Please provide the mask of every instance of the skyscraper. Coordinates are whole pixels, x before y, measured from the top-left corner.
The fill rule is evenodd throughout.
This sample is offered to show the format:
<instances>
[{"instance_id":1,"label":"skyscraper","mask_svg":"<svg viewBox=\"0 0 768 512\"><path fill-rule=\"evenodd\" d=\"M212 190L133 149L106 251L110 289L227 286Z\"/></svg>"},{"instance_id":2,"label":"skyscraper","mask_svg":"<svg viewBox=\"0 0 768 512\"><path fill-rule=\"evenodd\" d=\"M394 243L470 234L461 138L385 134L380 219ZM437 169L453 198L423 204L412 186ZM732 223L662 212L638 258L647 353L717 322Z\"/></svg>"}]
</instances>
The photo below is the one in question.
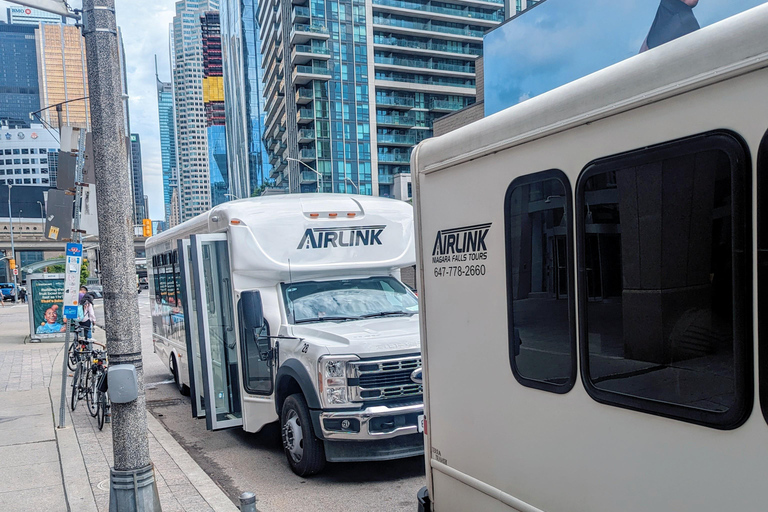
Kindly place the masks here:
<instances>
[{"instance_id":1,"label":"skyscraper","mask_svg":"<svg viewBox=\"0 0 768 512\"><path fill-rule=\"evenodd\" d=\"M134 221L137 225L141 224L144 218L149 218L149 212L145 211L145 207L143 183L143 176L141 152L141 144L139 134L131 133L130 138L131 160L133 196L134 206Z\"/></svg>"},{"instance_id":2,"label":"skyscraper","mask_svg":"<svg viewBox=\"0 0 768 512\"><path fill-rule=\"evenodd\" d=\"M179 189L181 221L185 221L210 209L211 205L207 132L203 93L203 55L200 16L209 11L218 10L219 0L179 0L176 4L176 14L173 19L172 65L176 113L177 147L179 178Z\"/></svg>"},{"instance_id":3,"label":"skyscraper","mask_svg":"<svg viewBox=\"0 0 768 512\"><path fill-rule=\"evenodd\" d=\"M222 73L222 55L219 12L205 12L200 18L203 58L203 95L206 123L206 131L208 146L209 175L212 207L229 200L227 196L229 188L226 151L227 150L226 137L224 99L224 89Z\"/></svg>"},{"instance_id":4,"label":"skyscraper","mask_svg":"<svg viewBox=\"0 0 768 512\"><path fill-rule=\"evenodd\" d=\"M90 108L88 99L81 99L88 96L85 44L79 28L73 25L41 24L35 31L41 108L65 102L62 107L62 120L64 125L90 129ZM57 115L55 109L47 109L41 113L43 120L53 126L57 126Z\"/></svg>"},{"instance_id":5,"label":"skyscraper","mask_svg":"<svg viewBox=\"0 0 768 512\"><path fill-rule=\"evenodd\" d=\"M231 193L238 197L248 197L269 178L271 167L263 140L265 115L263 74L258 25L256 18L256 0L224 0L221 4L222 53L224 57L224 76L229 184Z\"/></svg>"},{"instance_id":6,"label":"skyscraper","mask_svg":"<svg viewBox=\"0 0 768 512\"><path fill-rule=\"evenodd\" d=\"M8 23L18 25L30 25L36 27L41 23L65 23L65 19L61 16L38 9L20 6L16 6L7 8L7 15Z\"/></svg>"},{"instance_id":7,"label":"skyscraper","mask_svg":"<svg viewBox=\"0 0 768 512\"><path fill-rule=\"evenodd\" d=\"M176 150L175 117L173 90L173 84L169 82L164 82L159 79L157 67L157 60L155 60L160 136L164 203L165 211L165 220L169 228L174 226L171 221L172 200L173 196L171 184L177 185L175 180L177 155Z\"/></svg>"},{"instance_id":8,"label":"skyscraper","mask_svg":"<svg viewBox=\"0 0 768 512\"><path fill-rule=\"evenodd\" d=\"M0 60L2 64L2 71L0 75L0 124L21 128L30 126L29 113L40 109L40 92L37 65L37 52L35 42L35 27L29 26L0 23Z\"/></svg>"},{"instance_id":9,"label":"skyscraper","mask_svg":"<svg viewBox=\"0 0 768 512\"><path fill-rule=\"evenodd\" d=\"M259 5L259 22L264 31L262 39L263 65L265 72L267 118L264 138L274 166L272 174L278 184L286 184L291 192L311 192L317 190L391 196L395 175L409 172L410 148L432 134L432 120L473 103L475 99L475 60L482 52L482 33L504 21L505 0L450 0L443 2L424 0L294 0L290 3L268 0Z\"/></svg>"}]
</instances>

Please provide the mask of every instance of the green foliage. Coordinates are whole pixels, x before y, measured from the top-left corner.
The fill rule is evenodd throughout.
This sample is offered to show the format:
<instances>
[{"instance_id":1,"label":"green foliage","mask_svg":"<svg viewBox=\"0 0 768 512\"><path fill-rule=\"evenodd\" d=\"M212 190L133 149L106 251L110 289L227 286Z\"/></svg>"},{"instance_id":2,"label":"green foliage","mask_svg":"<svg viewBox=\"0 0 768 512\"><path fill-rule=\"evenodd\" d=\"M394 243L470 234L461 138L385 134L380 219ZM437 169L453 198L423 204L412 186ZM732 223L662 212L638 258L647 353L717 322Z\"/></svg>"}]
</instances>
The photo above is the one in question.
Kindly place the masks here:
<instances>
[{"instance_id":1,"label":"green foliage","mask_svg":"<svg viewBox=\"0 0 768 512\"><path fill-rule=\"evenodd\" d=\"M46 268L46 272L49 273L64 273L65 271L65 265L63 264L54 264L56 265L51 265L47 267Z\"/></svg>"},{"instance_id":2,"label":"green foliage","mask_svg":"<svg viewBox=\"0 0 768 512\"><path fill-rule=\"evenodd\" d=\"M87 280L90 275L87 259L83 258L81 266L80 283L81 287L87 283Z\"/></svg>"}]
</instances>

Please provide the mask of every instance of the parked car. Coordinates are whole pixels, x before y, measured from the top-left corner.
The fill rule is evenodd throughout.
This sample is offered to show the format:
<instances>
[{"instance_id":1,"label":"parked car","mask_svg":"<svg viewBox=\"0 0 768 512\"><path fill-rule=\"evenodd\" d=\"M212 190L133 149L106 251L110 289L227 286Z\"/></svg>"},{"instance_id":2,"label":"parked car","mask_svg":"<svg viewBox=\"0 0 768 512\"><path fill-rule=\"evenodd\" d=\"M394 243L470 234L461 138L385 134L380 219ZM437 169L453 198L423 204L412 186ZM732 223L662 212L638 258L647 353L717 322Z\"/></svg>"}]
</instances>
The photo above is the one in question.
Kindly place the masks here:
<instances>
[{"instance_id":1,"label":"parked car","mask_svg":"<svg viewBox=\"0 0 768 512\"><path fill-rule=\"evenodd\" d=\"M14 286L14 283L0 283L0 293L3 301L9 300L13 300L13 298L16 293Z\"/></svg>"},{"instance_id":2,"label":"parked car","mask_svg":"<svg viewBox=\"0 0 768 512\"><path fill-rule=\"evenodd\" d=\"M103 289L102 285L89 285L88 288L89 293L96 299L103 298Z\"/></svg>"}]
</instances>

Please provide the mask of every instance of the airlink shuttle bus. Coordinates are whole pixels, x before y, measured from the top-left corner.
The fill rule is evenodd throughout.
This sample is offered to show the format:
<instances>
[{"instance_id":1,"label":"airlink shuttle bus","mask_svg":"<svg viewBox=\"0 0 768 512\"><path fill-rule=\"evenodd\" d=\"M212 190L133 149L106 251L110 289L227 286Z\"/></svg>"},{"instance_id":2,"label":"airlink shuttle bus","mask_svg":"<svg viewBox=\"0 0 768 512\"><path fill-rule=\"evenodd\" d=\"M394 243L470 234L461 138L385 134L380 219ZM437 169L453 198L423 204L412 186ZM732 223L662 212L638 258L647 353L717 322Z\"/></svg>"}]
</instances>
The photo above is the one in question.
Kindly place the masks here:
<instances>
[{"instance_id":1,"label":"airlink shuttle bus","mask_svg":"<svg viewBox=\"0 0 768 512\"><path fill-rule=\"evenodd\" d=\"M437 511L529 512L768 511L768 339L761 336L768 320L768 5L763 5L536 97L446 135L420 143L412 157L415 198L421 329L425 379L427 491L420 493L421 507Z\"/></svg>"},{"instance_id":2,"label":"airlink shuttle bus","mask_svg":"<svg viewBox=\"0 0 768 512\"><path fill-rule=\"evenodd\" d=\"M295 473L305 476L320 471L326 461L386 460L423 454L423 412L417 298L399 279L401 268L415 264L412 206L396 200L363 196L304 194L247 199L227 203L147 240L155 352L168 365L182 393L191 393L193 417L204 417L209 430L238 426L255 433L268 423L279 421L287 460Z\"/></svg>"}]
</instances>

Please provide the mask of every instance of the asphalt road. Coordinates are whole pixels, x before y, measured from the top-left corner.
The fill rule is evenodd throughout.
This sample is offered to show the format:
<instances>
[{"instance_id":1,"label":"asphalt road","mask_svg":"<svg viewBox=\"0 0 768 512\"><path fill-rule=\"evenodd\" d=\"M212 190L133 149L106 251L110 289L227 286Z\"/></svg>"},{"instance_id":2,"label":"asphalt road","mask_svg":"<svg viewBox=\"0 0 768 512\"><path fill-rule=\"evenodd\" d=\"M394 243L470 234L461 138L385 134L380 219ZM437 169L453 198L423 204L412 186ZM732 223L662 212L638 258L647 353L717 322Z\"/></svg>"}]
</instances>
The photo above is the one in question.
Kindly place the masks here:
<instances>
[{"instance_id":1,"label":"asphalt road","mask_svg":"<svg viewBox=\"0 0 768 512\"><path fill-rule=\"evenodd\" d=\"M151 324L149 295L145 289L139 296L147 403L150 411L236 504L240 492L249 491L256 493L258 510L262 512L283 511L300 512L333 511L414 511L416 507L416 493L425 483L423 457L384 462L366 463L329 463L322 474L307 478L297 477L289 468L282 450L279 428L276 424L267 426L259 433L247 433L238 428L213 432L207 431L204 419L192 419L190 400L179 393L167 368L153 350L151 339ZM99 320L104 319L99 299L96 309Z\"/></svg>"}]
</instances>

